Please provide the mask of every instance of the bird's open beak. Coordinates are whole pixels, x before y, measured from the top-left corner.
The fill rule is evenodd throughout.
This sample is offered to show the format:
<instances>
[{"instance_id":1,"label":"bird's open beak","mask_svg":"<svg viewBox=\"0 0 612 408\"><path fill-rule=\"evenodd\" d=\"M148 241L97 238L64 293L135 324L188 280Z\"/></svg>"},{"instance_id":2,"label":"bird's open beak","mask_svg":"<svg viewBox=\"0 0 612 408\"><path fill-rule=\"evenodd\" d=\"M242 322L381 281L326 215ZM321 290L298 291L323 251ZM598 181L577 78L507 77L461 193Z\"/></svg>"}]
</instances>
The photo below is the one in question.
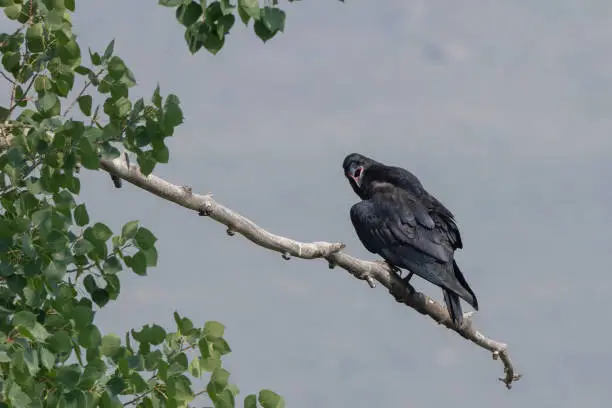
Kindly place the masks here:
<instances>
[{"instance_id":1,"label":"bird's open beak","mask_svg":"<svg viewBox=\"0 0 612 408\"><path fill-rule=\"evenodd\" d=\"M361 187L361 181L363 173L363 169L362 165L357 167L351 167L349 170L349 177L354 180L355 184L359 187Z\"/></svg>"}]
</instances>

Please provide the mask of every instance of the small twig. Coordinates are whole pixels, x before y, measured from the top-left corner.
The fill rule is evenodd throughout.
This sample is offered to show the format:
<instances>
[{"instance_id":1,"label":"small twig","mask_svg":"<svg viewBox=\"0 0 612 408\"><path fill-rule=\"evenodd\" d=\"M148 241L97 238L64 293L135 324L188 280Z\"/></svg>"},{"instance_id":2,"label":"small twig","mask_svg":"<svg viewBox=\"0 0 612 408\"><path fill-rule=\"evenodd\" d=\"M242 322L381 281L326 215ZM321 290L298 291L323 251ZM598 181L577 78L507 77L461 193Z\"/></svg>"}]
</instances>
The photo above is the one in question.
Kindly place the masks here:
<instances>
[{"instance_id":1,"label":"small twig","mask_svg":"<svg viewBox=\"0 0 612 408\"><path fill-rule=\"evenodd\" d=\"M5 75L4 71L0 71L0 75L3 77L14 86L16 85L16 82L12 79L6 74Z\"/></svg>"},{"instance_id":2,"label":"small twig","mask_svg":"<svg viewBox=\"0 0 612 408\"><path fill-rule=\"evenodd\" d=\"M92 83L92 82L89 78L85 84L81 91L68 107L65 111L63 115L64 117L67 115L77 102L80 97L83 96L84 93ZM101 68L98 72L94 74L95 78L96 78L101 74L104 72L104 68ZM93 122L93 117L92 120Z\"/></svg>"},{"instance_id":3,"label":"small twig","mask_svg":"<svg viewBox=\"0 0 612 408\"><path fill-rule=\"evenodd\" d=\"M11 106L9 110L9 116L17 107L19 102L23 101L24 100L31 101L32 99L27 97L27 96L39 74L37 72L31 79L23 94L23 98L22 98L18 100L13 100L12 98L11 105ZM14 83L14 84L13 88L16 90L17 83ZM13 96L14 98L14 93Z\"/></svg>"}]
</instances>

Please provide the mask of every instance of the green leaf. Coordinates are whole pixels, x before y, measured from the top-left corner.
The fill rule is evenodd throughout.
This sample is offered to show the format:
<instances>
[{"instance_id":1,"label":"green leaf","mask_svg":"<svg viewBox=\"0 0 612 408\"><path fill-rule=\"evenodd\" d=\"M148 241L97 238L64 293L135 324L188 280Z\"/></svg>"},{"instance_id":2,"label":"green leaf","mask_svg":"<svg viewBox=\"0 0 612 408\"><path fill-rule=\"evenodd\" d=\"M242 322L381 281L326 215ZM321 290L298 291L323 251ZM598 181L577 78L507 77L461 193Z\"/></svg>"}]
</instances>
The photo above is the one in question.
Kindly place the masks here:
<instances>
[{"instance_id":1,"label":"green leaf","mask_svg":"<svg viewBox=\"0 0 612 408\"><path fill-rule=\"evenodd\" d=\"M106 289L108 291L110 299L115 300L117 299L120 292L120 282L119 278L115 275L106 275L105 278L107 284Z\"/></svg>"},{"instance_id":2,"label":"green leaf","mask_svg":"<svg viewBox=\"0 0 612 408\"><path fill-rule=\"evenodd\" d=\"M0 106L0 121L3 122L8 119L10 112L7 108Z\"/></svg>"},{"instance_id":3,"label":"green leaf","mask_svg":"<svg viewBox=\"0 0 612 408\"><path fill-rule=\"evenodd\" d=\"M225 355L230 353L231 349L228 343L222 338L212 338L211 341L214 350L220 355Z\"/></svg>"},{"instance_id":4,"label":"green leaf","mask_svg":"<svg viewBox=\"0 0 612 408\"><path fill-rule=\"evenodd\" d=\"M123 404L116 395L113 395L111 390L106 390L108 391L104 392L100 398L99 408L123 408L124 406ZM162 406L161 404L157 406Z\"/></svg>"},{"instance_id":5,"label":"green leaf","mask_svg":"<svg viewBox=\"0 0 612 408\"><path fill-rule=\"evenodd\" d=\"M233 14L229 14L219 18L216 23L217 29L217 33L219 38L223 38L225 35L229 33L235 22L235 18Z\"/></svg>"},{"instance_id":6,"label":"green leaf","mask_svg":"<svg viewBox=\"0 0 612 408\"><path fill-rule=\"evenodd\" d=\"M264 7L262 10L262 16L261 20L270 32L275 33L278 31L284 31L286 15L284 11L278 8L274 7Z\"/></svg>"},{"instance_id":7,"label":"green leaf","mask_svg":"<svg viewBox=\"0 0 612 408\"><path fill-rule=\"evenodd\" d=\"M233 11L234 7L231 3L230 0L220 0L220 5L222 13L225 15L231 14Z\"/></svg>"},{"instance_id":8,"label":"green leaf","mask_svg":"<svg viewBox=\"0 0 612 408\"><path fill-rule=\"evenodd\" d=\"M244 24L245 26L248 25L250 18L249 14L245 11L244 10L243 8L239 7L238 9L238 13L241 20Z\"/></svg>"},{"instance_id":9,"label":"green leaf","mask_svg":"<svg viewBox=\"0 0 612 408\"><path fill-rule=\"evenodd\" d=\"M28 328L33 328L36 322L36 315L28 311L20 311L15 314L13 318L13 325Z\"/></svg>"},{"instance_id":10,"label":"green leaf","mask_svg":"<svg viewBox=\"0 0 612 408\"><path fill-rule=\"evenodd\" d=\"M211 338L219 338L223 337L225 326L222 324L216 321L208 321L205 323L204 330L204 335Z\"/></svg>"},{"instance_id":11,"label":"green leaf","mask_svg":"<svg viewBox=\"0 0 612 408\"><path fill-rule=\"evenodd\" d=\"M193 376L197 378L200 378L202 374L202 371L200 367L200 359L195 358L190 361L189 366L189 373Z\"/></svg>"},{"instance_id":12,"label":"green leaf","mask_svg":"<svg viewBox=\"0 0 612 408\"><path fill-rule=\"evenodd\" d=\"M193 329L193 324L191 320L185 317L181 317L178 313L179 312L174 312L174 319L176 323L180 333L183 335L185 335Z\"/></svg>"},{"instance_id":13,"label":"green leaf","mask_svg":"<svg viewBox=\"0 0 612 408\"><path fill-rule=\"evenodd\" d=\"M8 392L8 397L13 407L29 407L32 400L26 393L24 393L20 386L16 383L12 383L9 391ZM6 8L5 11L6 13ZM8 12L7 15L8 17Z\"/></svg>"},{"instance_id":14,"label":"green leaf","mask_svg":"<svg viewBox=\"0 0 612 408\"><path fill-rule=\"evenodd\" d=\"M205 39L202 44L208 51L214 55L216 55L223 47L225 41L224 37L220 37L217 35L212 35L206 35Z\"/></svg>"},{"instance_id":15,"label":"green leaf","mask_svg":"<svg viewBox=\"0 0 612 408\"><path fill-rule=\"evenodd\" d=\"M151 231L143 227L140 227L137 232L134 238L137 246L141 249L145 250L153 247L157 239L151 232Z\"/></svg>"},{"instance_id":16,"label":"green leaf","mask_svg":"<svg viewBox=\"0 0 612 408\"><path fill-rule=\"evenodd\" d=\"M113 56L108 63L108 67L109 73L112 78L117 80L121 78L127 71L127 67L124 62L120 57Z\"/></svg>"},{"instance_id":17,"label":"green leaf","mask_svg":"<svg viewBox=\"0 0 612 408\"><path fill-rule=\"evenodd\" d=\"M107 46L104 52L103 57L104 60L108 60L112 55L114 51L115 40L113 39Z\"/></svg>"},{"instance_id":18,"label":"green leaf","mask_svg":"<svg viewBox=\"0 0 612 408\"><path fill-rule=\"evenodd\" d=\"M165 330L160 326L155 324L150 328L149 338L149 342L153 345L158 345L163 343L165 339L166 335L166 334Z\"/></svg>"},{"instance_id":19,"label":"green leaf","mask_svg":"<svg viewBox=\"0 0 612 408\"><path fill-rule=\"evenodd\" d=\"M59 111L60 102L58 96L53 93L44 93L36 102L37 109L42 113L46 114L51 112L53 115L55 111Z\"/></svg>"},{"instance_id":20,"label":"green leaf","mask_svg":"<svg viewBox=\"0 0 612 408\"><path fill-rule=\"evenodd\" d=\"M164 125L169 128L173 128L183 123L184 118L182 111L180 107L180 101L178 97L173 94L167 95L164 105Z\"/></svg>"},{"instance_id":21,"label":"green leaf","mask_svg":"<svg viewBox=\"0 0 612 408\"><path fill-rule=\"evenodd\" d=\"M244 404L244 408L258 408L257 405L257 397L255 394L251 394L246 397L245 396Z\"/></svg>"},{"instance_id":22,"label":"green leaf","mask_svg":"<svg viewBox=\"0 0 612 408\"><path fill-rule=\"evenodd\" d=\"M256 21L254 25L254 31L255 33L264 43L269 40L275 36L276 32L270 31L262 21Z\"/></svg>"},{"instance_id":23,"label":"green leaf","mask_svg":"<svg viewBox=\"0 0 612 408\"><path fill-rule=\"evenodd\" d=\"M84 389L91 389L95 385L98 380L102 379L105 373L106 369L106 365L103 361L99 360L92 360L85 368L83 374L80 379L79 388Z\"/></svg>"},{"instance_id":24,"label":"green leaf","mask_svg":"<svg viewBox=\"0 0 612 408\"><path fill-rule=\"evenodd\" d=\"M104 274L115 274L119 272L123 269L121 263L117 257L113 256L111 256L104 262L103 271Z\"/></svg>"},{"instance_id":25,"label":"green leaf","mask_svg":"<svg viewBox=\"0 0 612 408\"><path fill-rule=\"evenodd\" d=\"M101 351L103 355L111 358L115 356L121 349L121 339L117 335L113 334L107 334L102 339Z\"/></svg>"},{"instance_id":26,"label":"green leaf","mask_svg":"<svg viewBox=\"0 0 612 408\"><path fill-rule=\"evenodd\" d=\"M158 84L155 89L152 98L152 102L157 108L161 108L162 106L162 98L160 94L160 89L159 84Z\"/></svg>"},{"instance_id":27,"label":"green leaf","mask_svg":"<svg viewBox=\"0 0 612 408\"><path fill-rule=\"evenodd\" d=\"M111 116L111 117L124 118L128 116L131 110L131 102L126 96L122 96L114 100L113 96L112 98L107 98L104 104L104 112Z\"/></svg>"},{"instance_id":28,"label":"green leaf","mask_svg":"<svg viewBox=\"0 0 612 408\"><path fill-rule=\"evenodd\" d=\"M151 247L150 249L140 251L145 254L148 268L149 267L153 267L157 266L158 255L155 247Z\"/></svg>"},{"instance_id":29,"label":"green leaf","mask_svg":"<svg viewBox=\"0 0 612 408\"><path fill-rule=\"evenodd\" d=\"M65 0L53 0L51 1L45 1L49 9L54 9L60 11L64 11L66 7L65 4Z\"/></svg>"},{"instance_id":30,"label":"green leaf","mask_svg":"<svg viewBox=\"0 0 612 408\"><path fill-rule=\"evenodd\" d=\"M194 396L190 386L190 382L185 376L181 375L176 377L168 378L166 382L167 388L167 393L171 400L174 400L178 402L188 402L193 400Z\"/></svg>"},{"instance_id":31,"label":"green leaf","mask_svg":"<svg viewBox=\"0 0 612 408\"><path fill-rule=\"evenodd\" d=\"M95 278L91 275L87 275L84 279L83 284L88 293L93 294L93 293L98 287L96 283Z\"/></svg>"},{"instance_id":32,"label":"green leaf","mask_svg":"<svg viewBox=\"0 0 612 408\"><path fill-rule=\"evenodd\" d=\"M57 281L61 280L64 276L67 270L66 265L64 262L51 261L48 265L43 272L45 277L53 281Z\"/></svg>"},{"instance_id":33,"label":"green leaf","mask_svg":"<svg viewBox=\"0 0 612 408\"><path fill-rule=\"evenodd\" d=\"M57 381L67 389L72 389L76 388L81 376L81 371L79 367L80 366L74 365L57 367L56 372L56 377Z\"/></svg>"},{"instance_id":34,"label":"green leaf","mask_svg":"<svg viewBox=\"0 0 612 408\"><path fill-rule=\"evenodd\" d=\"M85 239L79 239L79 240L75 242L73 249L74 254L77 255L84 255L90 252L95 249L95 246L89 241Z\"/></svg>"},{"instance_id":35,"label":"green leaf","mask_svg":"<svg viewBox=\"0 0 612 408\"><path fill-rule=\"evenodd\" d=\"M82 137L80 141L79 148L79 152L82 165L86 168L91 170L95 170L99 168L99 159L97 150L93 143L86 137Z\"/></svg>"},{"instance_id":36,"label":"green leaf","mask_svg":"<svg viewBox=\"0 0 612 408\"><path fill-rule=\"evenodd\" d=\"M147 390L148 390L149 387L147 383L138 372L132 372L130 376L129 381L132 385L133 389L136 393L141 393Z\"/></svg>"},{"instance_id":37,"label":"green leaf","mask_svg":"<svg viewBox=\"0 0 612 408\"><path fill-rule=\"evenodd\" d=\"M153 352L149 353L145 356L145 367L147 371L153 371L159 367L161 365L167 364L163 361L163 355L161 351L159 350L154 350ZM160 379L161 377L161 372L160 374Z\"/></svg>"},{"instance_id":38,"label":"green leaf","mask_svg":"<svg viewBox=\"0 0 612 408\"><path fill-rule=\"evenodd\" d=\"M203 12L201 5L193 1L190 2L179 6L176 11L176 17L179 22L183 25L187 27L193 24L199 19Z\"/></svg>"},{"instance_id":39,"label":"green leaf","mask_svg":"<svg viewBox=\"0 0 612 408\"><path fill-rule=\"evenodd\" d=\"M124 257L127 266L131 268L135 274L142 276L146 276L147 260L146 255L142 251L138 251L134 256L128 257L129 256Z\"/></svg>"},{"instance_id":40,"label":"green leaf","mask_svg":"<svg viewBox=\"0 0 612 408\"><path fill-rule=\"evenodd\" d=\"M100 307L102 307L106 305L110 299L110 297L108 291L100 288L95 290L92 294L92 300Z\"/></svg>"},{"instance_id":41,"label":"green leaf","mask_svg":"<svg viewBox=\"0 0 612 408\"><path fill-rule=\"evenodd\" d=\"M153 147L153 155L156 161L160 163L168 163L169 159L169 151L167 147L165 146L163 142L158 142L154 141L152 145Z\"/></svg>"},{"instance_id":42,"label":"green leaf","mask_svg":"<svg viewBox=\"0 0 612 408\"><path fill-rule=\"evenodd\" d=\"M147 176L152 173L156 163L152 156L151 152L147 151L142 154L138 155L137 160L140 170L143 175Z\"/></svg>"},{"instance_id":43,"label":"green leaf","mask_svg":"<svg viewBox=\"0 0 612 408\"><path fill-rule=\"evenodd\" d=\"M263 408L284 408L285 404L284 400L281 396L270 390L264 389L259 392L259 397L258 399Z\"/></svg>"},{"instance_id":44,"label":"green leaf","mask_svg":"<svg viewBox=\"0 0 612 408\"><path fill-rule=\"evenodd\" d=\"M92 97L89 95L81 95L77 100L80 109L86 116L90 116L91 114L92 102Z\"/></svg>"},{"instance_id":45,"label":"green leaf","mask_svg":"<svg viewBox=\"0 0 612 408\"><path fill-rule=\"evenodd\" d=\"M38 354L36 350L37 349L27 348L24 351L24 361L31 376L35 376L40 371Z\"/></svg>"},{"instance_id":46,"label":"green leaf","mask_svg":"<svg viewBox=\"0 0 612 408\"><path fill-rule=\"evenodd\" d=\"M43 23L36 23L31 25L30 25L26 31L26 35L27 47L30 52L35 53L40 52L44 50L43 27Z\"/></svg>"},{"instance_id":47,"label":"green leaf","mask_svg":"<svg viewBox=\"0 0 612 408\"><path fill-rule=\"evenodd\" d=\"M216 395L214 399L215 408L235 408L235 398L233 392L228 388L224 389L221 393Z\"/></svg>"},{"instance_id":48,"label":"green leaf","mask_svg":"<svg viewBox=\"0 0 612 408\"><path fill-rule=\"evenodd\" d=\"M49 336L49 334L45 327L41 325L41 324L37 322L32 329L27 329L28 333L29 331L29 335L28 337L33 340L38 342L42 342L46 340Z\"/></svg>"},{"instance_id":49,"label":"green leaf","mask_svg":"<svg viewBox=\"0 0 612 408\"><path fill-rule=\"evenodd\" d=\"M111 238L112 234L112 231L109 227L102 223L95 223L92 228L93 234L95 238L101 241L106 241Z\"/></svg>"},{"instance_id":50,"label":"green leaf","mask_svg":"<svg viewBox=\"0 0 612 408\"><path fill-rule=\"evenodd\" d=\"M78 338L79 344L87 349L96 348L100 346L102 337L100 331L97 326L93 325L94 324L89 324L80 332Z\"/></svg>"},{"instance_id":51,"label":"green leaf","mask_svg":"<svg viewBox=\"0 0 612 408\"><path fill-rule=\"evenodd\" d=\"M14 76L21 66L21 54L16 52L5 52L2 58L2 63L6 70L14 74Z\"/></svg>"},{"instance_id":52,"label":"green leaf","mask_svg":"<svg viewBox=\"0 0 612 408\"><path fill-rule=\"evenodd\" d=\"M184 38L187 44L189 51L194 54L202 48L203 42L207 36L207 25L199 21L188 27L185 31Z\"/></svg>"},{"instance_id":53,"label":"green leaf","mask_svg":"<svg viewBox=\"0 0 612 408\"><path fill-rule=\"evenodd\" d=\"M211 349L212 345L212 343L205 337L204 337L199 340L198 345L199 351L200 349L200 354L205 358L213 357L217 357L217 356L213 354Z\"/></svg>"},{"instance_id":54,"label":"green leaf","mask_svg":"<svg viewBox=\"0 0 612 408\"><path fill-rule=\"evenodd\" d=\"M180 5L185 1L183 0L159 0L159 2L158 4L163 6L170 7L176 7Z\"/></svg>"},{"instance_id":55,"label":"green leaf","mask_svg":"<svg viewBox=\"0 0 612 408\"><path fill-rule=\"evenodd\" d=\"M121 236L126 239L133 239L138 231L138 226L139 222L138 220L134 220L134 221L127 222L123 227Z\"/></svg>"},{"instance_id":56,"label":"green leaf","mask_svg":"<svg viewBox=\"0 0 612 408\"><path fill-rule=\"evenodd\" d=\"M101 64L101 57L98 53L94 52L93 51L93 54L91 50L89 50L90 57L92 64L97 66Z\"/></svg>"},{"instance_id":57,"label":"green leaf","mask_svg":"<svg viewBox=\"0 0 612 408\"><path fill-rule=\"evenodd\" d=\"M47 369L47 370L51 370L54 366L55 365L56 357L54 353L43 347L42 346L39 350L39 357L43 367Z\"/></svg>"},{"instance_id":58,"label":"green leaf","mask_svg":"<svg viewBox=\"0 0 612 408\"><path fill-rule=\"evenodd\" d=\"M81 330L91 324L94 318L93 311L90 306L78 305L80 306L75 307L71 314L71 318L75 320L75 326L77 330Z\"/></svg>"},{"instance_id":59,"label":"green leaf","mask_svg":"<svg viewBox=\"0 0 612 408\"><path fill-rule=\"evenodd\" d=\"M64 44L60 44L57 48L60 59L63 63L69 66L74 66L80 62L80 49L78 43L71 39Z\"/></svg>"},{"instance_id":60,"label":"green leaf","mask_svg":"<svg viewBox=\"0 0 612 408\"><path fill-rule=\"evenodd\" d=\"M12 361L11 357L8 355L6 351L0 351L0 363L7 363Z\"/></svg>"},{"instance_id":61,"label":"green leaf","mask_svg":"<svg viewBox=\"0 0 612 408\"><path fill-rule=\"evenodd\" d=\"M216 368L212 374L208 385L207 390L216 394L221 393L228 385L228 381L230 374L228 371L222 368Z\"/></svg>"},{"instance_id":62,"label":"green leaf","mask_svg":"<svg viewBox=\"0 0 612 408\"><path fill-rule=\"evenodd\" d=\"M101 145L101 149L102 157L103 158L107 160L112 160L120 156L121 154L119 150L113 146L108 142L104 141Z\"/></svg>"},{"instance_id":63,"label":"green leaf","mask_svg":"<svg viewBox=\"0 0 612 408\"><path fill-rule=\"evenodd\" d=\"M72 349L71 339L69 335L66 331L58 331L50 336L47 340L47 343L50 350L56 353L71 353Z\"/></svg>"},{"instance_id":64,"label":"green leaf","mask_svg":"<svg viewBox=\"0 0 612 408\"><path fill-rule=\"evenodd\" d=\"M89 127L84 130L84 131L82 136L90 142L92 143L96 143L103 139L104 137L104 131L96 127Z\"/></svg>"},{"instance_id":65,"label":"green leaf","mask_svg":"<svg viewBox=\"0 0 612 408\"><path fill-rule=\"evenodd\" d=\"M62 213L66 214L69 213L72 208L76 205L73 195L65 190L63 190L53 195L53 198L57 209L62 210L68 210Z\"/></svg>"},{"instance_id":66,"label":"green leaf","mask_svg":"<svg viewBox=\"0 0 612 408\"><path fill-rule=\"evenodd\" d=\"M84 76L88 76L93 74L93 71L89 68L82 65L75 68L75 72L79 74Z\"/></svg>"},{"instance_id":67,"label":"green leaf","mask_svg":"<svg viewBox=\"0 0 612 408\"><path fill-rule=\"evenodd\" d=\"M79 226L83 226L88 224L89 222L89 217L85 204L80 204L75 207L74 212L74 219L77 225Z\"/></svg>"},{"instance_id":68,"label":"green leaf","mask_svg":"<svg viewBox=\"0 0 612 408\"><path fill-rule=\"evenodd\" d=\"M220 367L221 367L221 360L217 357L209 357L205 358L202 358L200 364L201 369L206 371L211 372Z\"/></svg>"},{"instance_id":69,"label":"green leaf","mask_svg":"<svg viewBox=\"0 0 612 408\"><path fill-rule=\"evenodd\" d=\"M255 20L260 20L260 11L259 4L258 0L238 0L239 11L241 10L247 15ZM244 17L243 20L244 22Z\"/></svg>"},{"instance_id":70,"label":"green leaf","mask_svg":"<svg viewBox=\"0 0 612 408\"><path fill-rule=\"evenodd\" d=\"M11 20L15 20L20 16L22 9L22 5L20 4L14 4L3 9L7 17Z\"/></svg>"}]
</instances>

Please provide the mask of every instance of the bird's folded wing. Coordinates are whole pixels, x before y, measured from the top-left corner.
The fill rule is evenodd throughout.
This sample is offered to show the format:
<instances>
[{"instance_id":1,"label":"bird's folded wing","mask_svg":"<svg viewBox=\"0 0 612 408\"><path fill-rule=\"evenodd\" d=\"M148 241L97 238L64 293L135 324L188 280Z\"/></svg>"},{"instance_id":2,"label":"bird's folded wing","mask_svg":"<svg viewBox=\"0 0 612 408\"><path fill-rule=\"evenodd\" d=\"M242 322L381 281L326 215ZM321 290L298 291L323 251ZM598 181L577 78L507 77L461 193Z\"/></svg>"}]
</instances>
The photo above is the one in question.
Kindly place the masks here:
<instances>
[{"instance_id":1,"label":"bird's folded wing","mask_svg":"<svg viewBox=\"0 0 612 408\"><path fill-rule=\"evenodd\" d=\"M392 198L379 199L375 198L355 204L351 209L350 216L358 236L366 248L371 252L378 253L381 249L404 245L409 245L443 263L449 262L452 258L452 251L446 237L440 230L426 228L416 221L413 209L414 202L409 201L405 202Z\"/></svg>"}]
</instances>

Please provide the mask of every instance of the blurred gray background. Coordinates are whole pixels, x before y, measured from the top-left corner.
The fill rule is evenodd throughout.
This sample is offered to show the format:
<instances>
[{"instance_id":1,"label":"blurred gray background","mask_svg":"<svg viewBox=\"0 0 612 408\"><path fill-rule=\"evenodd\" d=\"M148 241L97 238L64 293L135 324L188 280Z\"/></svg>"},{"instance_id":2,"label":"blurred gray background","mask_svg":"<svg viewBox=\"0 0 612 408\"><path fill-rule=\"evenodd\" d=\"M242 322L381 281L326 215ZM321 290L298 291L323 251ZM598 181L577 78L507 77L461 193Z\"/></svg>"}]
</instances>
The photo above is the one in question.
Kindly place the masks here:
<instances>
[{"instance_id":1,"label":"blurred gray background","mask_svg":"<svg viewBox=\"0 0 612 408\"><path fill-rule=\"evenodd\" d=\"M124 274L121 300L106 307L98 317L104 330L119 333L152 321L172 329L174 309L200 323L213 318L227 325L226 336L233 350L226 363L243 396L266 387L283 394L289 407L539 407L602 407L610 405L611 307L612 280L610 276L612 140L612 3L608 1L548 1L518 0L459 2L448 0L351 1L344 4L329 0L283 4L288 14L286 32L265 45L239 22L216 58L203 51L190 56L172 9L157 6L155 1L78 1L74 23L85 56L87 45L100 52L115 37L117 54L133 69L139 84L132 92L149 98L158 81L164 95L172 91L180 97L186 120L170 140L171 162L158 168L155 174L203 193L213 192L218 200L271 231L305 241L322 240L346 242L348 253L373 260L356 238L347 212L357 199L342 174L341 161L348 152L359 152L415 172L427 188L456 213L466 248L456 256L482 306L474 322L486 335L509 344L512 358L525 377L509 392L497 380L503 368L490 354L395 301L380 287L374 290L339 269L329 271L325 261L282 260L280 255L257 247L241 237L228 238L222 226L129 185L116 191L105 173L84 173L83 197L92 216L118 229L127 220L139 219L159 237L160 264L146 278ZM416 286L439 300L441 291L420 280Z\"/></svg>"}]
</instances>

